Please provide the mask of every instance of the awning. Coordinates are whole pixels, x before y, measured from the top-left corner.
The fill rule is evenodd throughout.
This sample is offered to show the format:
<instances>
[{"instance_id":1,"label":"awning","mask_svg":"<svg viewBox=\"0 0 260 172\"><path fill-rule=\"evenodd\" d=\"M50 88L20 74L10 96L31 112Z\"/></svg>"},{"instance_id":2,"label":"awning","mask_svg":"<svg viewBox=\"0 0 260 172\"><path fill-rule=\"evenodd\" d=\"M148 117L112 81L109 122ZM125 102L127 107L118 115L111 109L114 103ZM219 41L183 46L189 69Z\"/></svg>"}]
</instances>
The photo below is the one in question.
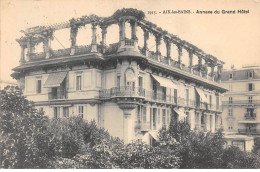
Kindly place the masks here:
<instances>
[{"instance_id":1,"label":"awning","mask_svg":"<svg viewBox=\"0 0 260 172\"><path fill-rule=\"evenodd\" d=\"M176 89L178 89L177 85L176 85L169 79L154 75L151 74L154 79L158 82L159 82L160 86L165 87Z\"/></svg>"},{"instance_id":2,"label":"awning","mask_svg":"<svg viewBox=\"0 0 260 172\"><path fill-rule=\"evenodd\" d=\"M251 124L260 123L260 121L254 121L247 120L243 121L238 121L238 123L250 123Z\"/></svg>"},{"instance_id":3,"label":"awning","mask_svg":"<svg viewBox=\"0 0 260 172\"><path fill-rule=\"evenodd\" d=\"M208 102L208 100L205 95L203 91L204 90L198 89L200 88L195 88L199 95L202 100L202 102Z\"/></svg>"},{"instance_id":4,"label":"awning","mask_svg":"<svg viewBox=\"0 0 260 172\"><path fill-rule=\"evenodd\" d=\"M182 109L175 108L174 111L178 114L180 119L182 119L186 117L187 116Z\"/></svg>"},{"instance_id":5,"label":"awning","mask_svg":"<svg viewBox=\"0 0 260 172\"><path fill-rule=\"evenodd\" d=\"M67 72L57 72L59 73L55 73L49 74L49 75L43 87L47 88L54 87L59 87L60 85L64 80L67 74Z\"/></svg>"},{"instance_id":6,"label":"awning","mask_svg":"<svg viewBox=\"0 0 260 172\"><path fill-rule=\"evenodd\" d=\"M156 140L160 139L158 137L158 132L156 131L150 131L148 132L142 137L146 137L148 134Z\"/></svg>"}]
</instances>

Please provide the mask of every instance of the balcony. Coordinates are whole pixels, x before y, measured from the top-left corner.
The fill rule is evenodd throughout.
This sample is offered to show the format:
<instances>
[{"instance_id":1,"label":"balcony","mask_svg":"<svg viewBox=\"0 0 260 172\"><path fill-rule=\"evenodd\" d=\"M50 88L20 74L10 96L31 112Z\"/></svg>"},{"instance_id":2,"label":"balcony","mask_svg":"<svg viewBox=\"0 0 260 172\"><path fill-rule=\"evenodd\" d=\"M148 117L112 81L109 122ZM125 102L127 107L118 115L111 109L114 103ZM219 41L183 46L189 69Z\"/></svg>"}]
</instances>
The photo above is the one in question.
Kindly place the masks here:
<instances>
[{"instance_id":1,"label":"balcony","mask_svg":"<svg viewBox=\"0 0 260 172\"><path fill-rule=\"evenodd\" d=\"M208 104L207 103L199 102L196 107L198 108L196 109L207 110L208 110Z\"/></svg>"},{"instance_id":2,"label":"balcony","mask_svg":"<svg viewBox=\"0 0 260 172\"><path fill-rule=\"evenodd\" d=\"M260 105L260 100L254 100L250 101L248 100L236 100L238 101L233 101L231 102L227 101L223 101L223 105Z\"/></svg>"},{"instance_id":3,"label":"balcony","mask_svg":"<svg viewBox=\"0 0 260 172\"><path fill-rule=\"evenodd\" d=\"M99 91L99 97L102 99L108 99L120 97L130 97L141 98L147 101L158 103L173 105L181 106L182 107L195 108L203 110L208 110L208 106L209 106L207 103L201 103L197 104L195 100L188 99L188 100L185 99L181 97L177 97L169 95L165 93L160 92L148 91L141 87L123 86L121 87L114 87L110 89L106 89L102 90ZM217 106L213 104L210 107L212 111L217 111L215 112L221 111L221 110L220 106Z\"/></svg>"},{"instance_id":4,"label":"balcony","mask_svg":"<svg viewBox=\"0 0 260 172\"><path fill-rule=\"evenodd\" d=\"M116 87L109 89L100 90L99 94L100 98L104 98L106 99L116 97L145 97L145 89L144 89L140 87L124 86L120 87Z\"/></svg>"},{"instance_id":5,"label":"balcony","mask_svg":"<svg viewBox=\"0 0 260 172\"><path fill-rule=\"evenodd\" d=\"M245 134L249 135L260 134L260 129L238 129L239 134Z\"/></svg>"},{"instance_id":6,"label":"balcony","mask_svg":"<svg viewBox=\"0 0 260 172\"><path fill-rule=\"evenodd\" d=\"M256 118L256 113L252 113L246 112L245 115L245 119L248 120L255 120Z\"/></svg>"},{"instance_id":7,"label":"balcony","mask_svg":"<svg viewBox=\"0 0 260 172\"><path fill-rule=\"evenodd\" d=\"M150 129L150 123L148 122L143 123L145 122L136 122L135 127L136 130L139 131L146 132L144 131L149 131Z\"/></svg>"}]
</instances>

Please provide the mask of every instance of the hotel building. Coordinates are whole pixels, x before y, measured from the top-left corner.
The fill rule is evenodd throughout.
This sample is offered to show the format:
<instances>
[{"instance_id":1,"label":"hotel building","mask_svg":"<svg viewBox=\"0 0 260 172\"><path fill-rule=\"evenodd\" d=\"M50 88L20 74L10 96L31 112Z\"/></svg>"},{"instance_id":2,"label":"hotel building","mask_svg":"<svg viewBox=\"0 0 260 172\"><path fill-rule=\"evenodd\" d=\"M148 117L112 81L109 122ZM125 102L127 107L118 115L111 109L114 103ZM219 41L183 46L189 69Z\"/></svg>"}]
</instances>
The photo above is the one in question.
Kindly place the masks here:
<instances>
[{"instance_id":1,"label":"hotel building","mask_svg":"<svg viewBox=\"0 0 260 172\"><path fill-rule=\"evenodd\" d=\"M157 131L163 127L168 127L171 119L175 121L182 120L189 122L193 130L214 131L221 127L221 117L222 109L221 98L226 89L220 85L220 75L224 62L211 55L205 53L195 46L171 34L152 23L146 20L143 12L135 9L122 9L117 11L110 17L101 17L94 15L86 16L50 26L39 26L27 29L24 31L24 36L17 40L21 47L21 54L20 65L15 68L12 76L17 79L24 95L30 100L34 101L38 109L42 110L51 118L63 118L77 115L88 121L95 120L98 126L107 129L111 135L123 139L126 144L136 139L151 144L157 139ZM55 32L69 28L70 47L57 50L52 49L51 43L55 37ZM92 42L88 45L77 45L77 38L80 34L82 27L91 26L92 36L88 38ZM119 38L113 43L107 45L107 37L111 34ZM43 52L35 53L35 47L42 45ZM150 39L154 40L154 52L150 47ZM163 47L166 51L165 56L160 52ZM118 28L118 33L115 29L109 31L112 26ZM189 63L183 64L184 57ZM100 34L101 42L96 41ZM141 37L137 36L141 31ZM175 50L176 55L172 55Z\"/></svg>"},{"instance_id":2,"label":"hotel building","mask_svg":"<svg viewBox=\"0 0 260 172\"><path fill-rule=\"evenodd\" d=\"M255 65L251 66L248 65L238 70L234 69L222 72L221 76L223 88L224 87L230 91L226 92L223 98L223 128L229 141L229 145L237 145L243 150L251 151L253 147L254 143L253 137L260 136L260 72L260 66Z\"/></svg>"}]
</instances>

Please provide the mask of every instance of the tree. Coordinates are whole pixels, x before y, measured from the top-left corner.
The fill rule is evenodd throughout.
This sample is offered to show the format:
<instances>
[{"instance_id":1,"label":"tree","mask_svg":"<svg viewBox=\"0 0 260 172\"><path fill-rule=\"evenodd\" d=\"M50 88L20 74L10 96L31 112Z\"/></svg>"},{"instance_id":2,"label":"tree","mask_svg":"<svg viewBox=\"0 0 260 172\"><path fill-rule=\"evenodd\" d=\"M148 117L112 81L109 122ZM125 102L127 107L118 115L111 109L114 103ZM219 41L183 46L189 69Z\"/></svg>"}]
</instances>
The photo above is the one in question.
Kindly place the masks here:
<instances>
[{"instance_id":1,"label":"tree","mask_svg":"<svg viewBox=\"0 0 260 172\"><path fill-rule=\"evenodd\" d=\"M180 168L197 168L201 169L210 168L259 168L259 158L255 154L242 152L238 148L234 147L226 149L224 147L225 141L224 136L221 129L214 133L208 132L208 133L193 131L191 131L189 125L183 122L174 123L172 120L170 126L168 130L161 130L159 138L161 143L168 146L168 148L176 151L178 156L181 157Z\"/></svg>"},{"instance_id":2,"label":"tree","mask_svg":"<svg viewBox=\"0 0 260 172\"><path fill-rule=\"evenodd\" d=\"M34 108L33 103L25 99L18 87L7 86L4 90L0 90L0 101L1 99L0 114L1 138L0 137L1 147L1 168L40 168L45 166L45 163L49 156L46 152L42 152L43 145L49 141L47 137L43 137L42 133L46 130L48 119L43 113L40 113Z\"/></svg>"}]
</instances>

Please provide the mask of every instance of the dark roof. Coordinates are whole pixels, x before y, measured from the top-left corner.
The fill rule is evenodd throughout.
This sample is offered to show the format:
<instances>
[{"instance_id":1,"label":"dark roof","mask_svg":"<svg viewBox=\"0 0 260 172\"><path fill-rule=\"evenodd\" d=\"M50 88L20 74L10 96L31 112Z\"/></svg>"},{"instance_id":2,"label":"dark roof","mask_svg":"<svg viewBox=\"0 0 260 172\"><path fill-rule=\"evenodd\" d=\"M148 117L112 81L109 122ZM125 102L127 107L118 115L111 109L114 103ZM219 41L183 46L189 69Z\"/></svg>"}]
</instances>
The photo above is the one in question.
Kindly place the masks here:
<instances>
[{"instance_id":1,"label":"dark roof","mask_svg":"<svg viewBox=\"0 0 260 172\"><path fill-rule=\"evenodd\" d=\"M221 74L221 79L222 81L226 81L230 80L229 78L230 74L233 74L233 79L231 80L246 80L250 78L248 76L249 72L253 72L253 77L250 79L260 79L260 68L255 69L251 68L252 69L248 68L250 69L233 70L227 71L223 71Z\"/></svg>"}]
</instances>

